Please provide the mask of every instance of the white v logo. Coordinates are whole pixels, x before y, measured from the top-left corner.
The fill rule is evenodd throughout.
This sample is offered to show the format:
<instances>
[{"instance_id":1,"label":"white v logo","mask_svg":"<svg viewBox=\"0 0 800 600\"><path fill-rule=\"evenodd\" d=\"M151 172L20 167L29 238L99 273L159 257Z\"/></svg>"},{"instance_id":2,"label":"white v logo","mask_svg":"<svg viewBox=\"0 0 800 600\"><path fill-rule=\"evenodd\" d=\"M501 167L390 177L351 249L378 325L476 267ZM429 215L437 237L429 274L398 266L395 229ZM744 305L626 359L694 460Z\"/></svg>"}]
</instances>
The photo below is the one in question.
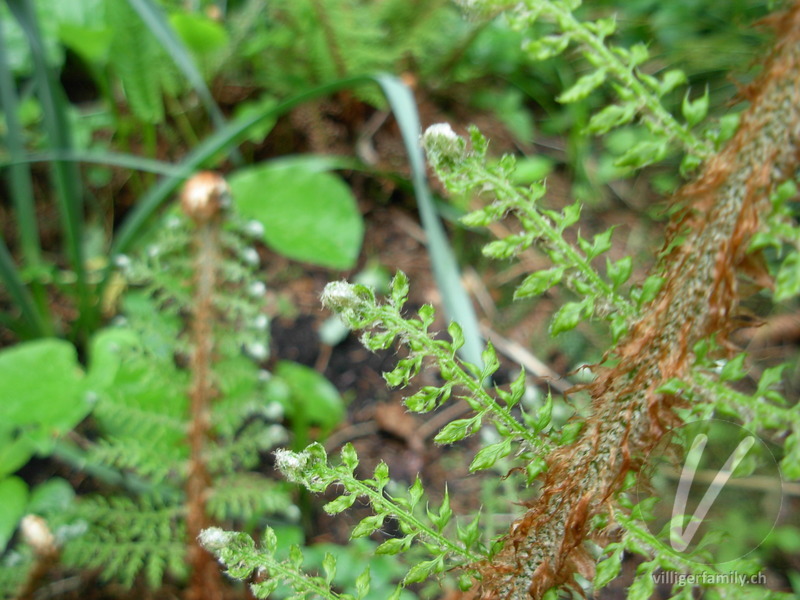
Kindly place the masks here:
<instances>
[{"instance_id":1,"label":"white v logo","mask_svg":"<svg viewBox=\"0 0 800 600\"><path fill-rule=\"evenodd\" d=\"M734 471L756 442L753 436L745 437L737 446L728 458L721 470L717 473L684 530L681 521L685 512L690 489L708 439L705 434L699 434L695 438L687 455L680 478L673 507L670 534L670 545L677 551L681 552L686 550L708 512L722 489L726 484Z\"/></svg>"}]
</instances>

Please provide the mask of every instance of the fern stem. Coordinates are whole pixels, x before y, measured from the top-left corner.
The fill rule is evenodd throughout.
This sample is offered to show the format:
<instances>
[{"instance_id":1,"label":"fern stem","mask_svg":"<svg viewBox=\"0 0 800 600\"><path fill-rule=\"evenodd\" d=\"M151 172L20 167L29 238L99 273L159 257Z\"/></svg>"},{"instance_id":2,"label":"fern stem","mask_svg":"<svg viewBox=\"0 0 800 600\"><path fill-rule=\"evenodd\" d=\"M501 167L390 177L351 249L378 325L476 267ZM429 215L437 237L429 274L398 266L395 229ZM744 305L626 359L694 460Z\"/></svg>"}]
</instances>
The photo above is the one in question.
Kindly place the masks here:
<instances>
[{"instance_id":1,"label":"fern stem","mask_svg":"<svg viewBox=\"0 0 800 600\"><path fill-rule=\"evenodd\" d=\"M222 597L221 578L214 557L200 545L198 538L202 530L210 525L206 507L211 481L207 461L207 449L211 426L211 405L217 394L212 373L214 342L213 326L217 317L214 305L214 298L221 261L219 235L222 205L228 188L221 176L211 173L199 173L187 182L182 194L182 208L195 223L194 239L195 265L195 286L190 328L193 351L190 359L191 381L189 393L190 401L190 422L188 436L190 454L187 482L187 528L189 547L188 556L191 573L187 598L191 600L217 599Z\"/></svg>"},{"instance_id":2,"label":"fern stem","mask_svg":"<svg viewBox=\"0 0 800 600\"><path fill-rule=\"evenodd\" d=\"M690 377L694 344L707 337L729 333L738 302L736 269L746 255L750 239L769 210L771 191L786 178L793 176L798 160L800 107L800 3L795 3L783 18L779 43L751 92L751 106L743 115L741 128L720 153L709 159L697 181L684 187L675 199L688 207L674 217L667 234L665 259L658 268L667 284L614 350L615 364L600 372L590 387L593 411L578 441L559 448L549 456L540 499L512 527L501 551L481 569L484 588L494 597L517 600L542 597L551 587L569 584L578 570L588 574L594 561L583 543L593 535L591 518L608 510L608 504L621 489L626 477L678 419L673 409L686 403L683 397L658 391L669 379Z\"/></svg>"}]
</instances>

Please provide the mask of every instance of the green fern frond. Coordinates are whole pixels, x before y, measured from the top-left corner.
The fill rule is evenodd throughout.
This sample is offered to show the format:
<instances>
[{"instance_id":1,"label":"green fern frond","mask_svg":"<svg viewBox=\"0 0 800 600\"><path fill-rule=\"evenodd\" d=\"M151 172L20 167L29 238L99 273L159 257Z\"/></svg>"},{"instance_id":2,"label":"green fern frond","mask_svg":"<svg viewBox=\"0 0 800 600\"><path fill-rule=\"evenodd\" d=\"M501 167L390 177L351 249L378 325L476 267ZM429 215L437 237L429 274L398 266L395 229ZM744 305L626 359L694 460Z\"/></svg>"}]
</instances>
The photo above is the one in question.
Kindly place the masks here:
<instances>
[{"instance_id":1,"label":"green fern frond","mask_svg":"<svg viewBox=\"0 0 800 600\"><path fill-rule=\"evenodd\" d=\"M180 578L186 573L183 559L185 551L185 529L180 518L180 507L163 503L156 498L146 497L135 500L123 497L104 498L92 497L81 501L76 518L86 523L87 529L83 535L67 542L63 552L63 561L69 566L80 568L100 569L101 577L108 580L116 579L129 588L140 573L144 573L148 584L154 588L160 586L166 572Z\"/></svg>"},{"instance_id":2,"label":"green fern frond","mask_svg":"<svg viewBox=\"0 0 800 600\"><path fill-rule=\"evenodd\" d=\"M87 454L89 460L95 464L103 464L121 471L128 471L136 474L148 480L159 482L175 478L177 474L184 475L185 467L181 461L186 459L186 449L179 446L154 440L150 443L147 438L118 438L108 437L98 442Z\"/></svg>"},{"instance_id":3,"label":"green fern frond","mask_svg":"<svg viewBox=\"0 0 800 600\"><path fill-rule=\"evenodd\" d=\"M296 518L296 510L289 486L282 482L267 479L260 475L252 473L240 473L218 478L215 482L208 504L209 514L219 522L234 520L246 522L267 514L274 515L282 514Z\"/></svg>"},{"instance_id":4,"label":"green fern frond","mask_svg":"<svg viewBox=\"0 0 800 600\"><path fill-rule=\"evenodd\" d=\"M95 416L102 422L104 430L118 436L132 436L148 439L168 437L174 438L185 434L185 423L172 414L172 410L158 413L136 405L131 401L133 394L126 394L121 390L114 390L111 394L100 399L95 410ZM163 400L164 405L169 405L171 400L166 394ZM185 404L184 399L179 399L179 404Z\"/></svg>"},{"instance_id":5,"label":"green fern frond","mask_svg":"<svg viewBox=\"0 0 800 600\"><path fill-rule=\"evenodd\" d=\"M167 56L145 24L126 2L107 2L105 6L109 25L115 33L109 55L113 69L121 81L129 105L133 113L144 122L154 124L162 122L164 118L163 94L168 93L174 95L179 91L181 78Z\"/></svg>"},{"instance_id":6,"label":"green fern frond","mask_svg":"<svg viewBox=\"0 0 800 600\"><path fill-rule=\"evenodd\" d=\"M234 438L226 440L209 451L208 462L210 471L214 473L223 473L249 469L255 467L259 462L261 453L264 453L287 441L287 432L281 425L265 425L261 422L254 422L249 424Z\"/></svg>"},{"instance_id":7,"label":"green fern frond","mask_svg":"<svg viewBox=\"0 0 800 600\"><path fill-rule=\"evenodd\" d=\"M15 598L24 584L28 573L34 564L33 554L29 546L25 545L5 554L0 560L0 598Z\"/></svg>"}]
</instances>

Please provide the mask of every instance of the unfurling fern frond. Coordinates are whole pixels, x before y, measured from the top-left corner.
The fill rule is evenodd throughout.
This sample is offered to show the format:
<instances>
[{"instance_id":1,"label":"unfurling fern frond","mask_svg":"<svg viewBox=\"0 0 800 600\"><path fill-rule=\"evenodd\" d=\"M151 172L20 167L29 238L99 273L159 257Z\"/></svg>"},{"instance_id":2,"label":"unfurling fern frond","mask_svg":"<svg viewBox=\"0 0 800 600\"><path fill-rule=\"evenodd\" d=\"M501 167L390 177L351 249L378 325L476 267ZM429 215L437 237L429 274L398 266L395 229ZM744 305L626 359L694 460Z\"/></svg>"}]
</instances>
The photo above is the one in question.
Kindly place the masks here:
<instances>
[{"instance_id":1,"label":"unfurling fern frond","mask_svg":"<svg viewBox=\"0 0 800 600\"><path fill-rule=\"evenodd\" d=\"M123 325L101 331L90 345L89 374L97 399L94 421L99 439L86 441L85 460L123 475L119 480L138 495L132 497L122 494L81 498L74 521L85 523L86 533L66 541L64 555L69 565L101 569L103 577L129 584L142 575L150 586L158 587L166 573L183 578L189 570L187 561L196 572L198 522L211 524L219 521L245 523L270 515L297 516L287 487L250 470L258 466L264 453L289 440L287 432L278 422L284 414L266 396L265 378L256 361L265 358L268 346L263 284L257 278L258 254L250 246L253 228L230 217L201 218L203 197L191 198L189 216L169 218L157 244L151 245L137 258L119 258L133 288L123 304L128 311ZM194 183L222 182L217 175L200 174Z\"/></svg>"}]
</instances>

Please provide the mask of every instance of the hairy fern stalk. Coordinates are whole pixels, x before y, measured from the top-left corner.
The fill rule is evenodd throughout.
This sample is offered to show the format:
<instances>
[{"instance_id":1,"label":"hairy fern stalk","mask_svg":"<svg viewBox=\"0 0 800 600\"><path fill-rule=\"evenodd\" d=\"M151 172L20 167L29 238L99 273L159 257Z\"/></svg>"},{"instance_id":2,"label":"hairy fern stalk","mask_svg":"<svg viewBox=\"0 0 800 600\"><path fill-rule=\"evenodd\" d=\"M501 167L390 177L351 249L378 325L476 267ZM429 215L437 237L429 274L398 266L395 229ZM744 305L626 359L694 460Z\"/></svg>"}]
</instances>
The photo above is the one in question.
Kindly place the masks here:
<instances>
[{"instance_id":1,"label":"hairy fern stalk","mask_svg":"<svg viewBox=\"0 0 800 600\"><path fill-rule=\"evenodd\" d=\"M55 526L64 539L63 560L67 566L98 569L103 577L130 586L139 578L156 590L168 574L177 581L188 579L187 598L220 598L224 588L215 559L196 543L201 530L215 523L244 524L271 515L298 515L287 486L255 472L263 453L288 440L288 433L280 424L282 408L266 396L265 373L258 365L267 355L267 318L264 312L264 284L257 279L258 255L249 242L260 234L260 225L240 222L230 210L227 183L217 174L200 172L188 181L181 200L184 215L172 214L141 258L118 257L117 263L132 289L122 294L125 317L117 325L99 332L91 342L88 374L98 399L92 416L98 432L96 439L82 439L84 469L99 476L100 494L80 497L73 514L63 515Z\"/></svg>"},{"instance_id":2,"label":"hairy fern stalk","mask_svg":"<svg viewBox=\"0 0 800 600\"><path fill-rule=\"evenodd\" d=\"M773 387L780 381L779 370L767 370L752 395L736 391L726 383L741 377L744 355L737 356L727 337L735 326L741 294L738 275L744 272L758 282L769 280L756 253L768 245L787 252L776 278L775 295L782 300L797 294L798 234L786 205L797 166L800 125L800 2L773 19L778 39L758 79L744 94L750 102L735 133L721 127L700 127L708 107L708 97L683 102L681 119L664 108L662 97L686 79L675 69L653 77L639 67L649 58L646 47L619 48L608 41L616 29L613 19L582 23L574 14L578 0L528 0L514 4L481 0L460 3L479 17L506 8L515 27L526 28L538 20L554 33L525 42L532 61L555 56L574 44L594 69L558 98L565 103L578 101L609 81L618 99L591 117L588 130L599 134L637 122L649 135L620 158L617 164L634 169L653 163L678 150L685 152L684 169L702 168L672 199L675 207L658 265L642 283L630 286L631 258L595 265L611 247L612 229L590 239L564 234L580 221L579 203L555 212L544 207L545 184L522 187L512 184L513 156L492 164L486 160L488 142L473 128L470 141L457 136L446 123L428 128L422 140L432 166L450 192L481 194L487 205L463 219L468 226L484 226L511 215L519 221L519 232L486 246L486 255L506 259L534 246L548 257L553 266L528 275L517 288L516 297L538 296L557 284L569 288L578 298L563 305L552 318L551 333L558 334L591 317L608 323L614 343L584 389L592 396L589 415L560 424L553 421L553 398L534 406L521 402L527 385L524 372L505 390L485 386L499 365L494 349L487 344L481 369L457 358L464 339L458 324L449 325L447 340L430 331L435 311L427 305L411 318L402 313L410 284L402 273L395 277L389 299L379 303L371 289L343 282L328 284L322 300L352 328L364 331L362 342L372 350L399 344L407 350L395 369L383 375L391 386L403 387L424 368L437 367L444 383L424 388L404 400L409 410L426 414L453 398L466 400L474 414L447 424L435 438L437 443L453 443L486 428L495 433L469 464L472 472L509 464L540 492L499 540L487 539L480 516L456 517L447 497L432 506L419 479L408 490L398 490L382 462L366 480L357 477L358 458L350 445L343 448L339 462L330 463L323 447L314 444L303 452L278 451L276 462L287 478L318 493L332 487L340 494L324 508L334 515L362 499L370 503L375 513L355 526L353 537L373 534L391 518L401 532L378 546L378 554L401 554L416 545L429 556L411 566L391 598L400 598L405 587L437 574L457 573L462 590L477 586L483 597L507 600L554 599L567 587L581 593L602 587L619 575L624 552L642 556L628 598L650 598L656 569L693 575L713 597L790 597L784 594L719 578L721 567L697 561L646 530L643 507L636 506L627 492L636 481L646 456L673 426L720 411L756 431L777 431L786 442L781 468L785 478L800 478L800 418ZM273 531L267 529L260 547L247 535L214 528L203 532L202 540L236 578L260 574L253 593L266 598L283 582L303 597L364 598L369 592L369 568L364 571L353 593L342 593L332 585L337 559L328 557L320 574L305 573L300 549L281 559ZM753 560L741 559L724 564L726 569L750 575L760 568ZM693 598L692 578L674 584L673 598Z\"/></svg>"}]
</instances>

